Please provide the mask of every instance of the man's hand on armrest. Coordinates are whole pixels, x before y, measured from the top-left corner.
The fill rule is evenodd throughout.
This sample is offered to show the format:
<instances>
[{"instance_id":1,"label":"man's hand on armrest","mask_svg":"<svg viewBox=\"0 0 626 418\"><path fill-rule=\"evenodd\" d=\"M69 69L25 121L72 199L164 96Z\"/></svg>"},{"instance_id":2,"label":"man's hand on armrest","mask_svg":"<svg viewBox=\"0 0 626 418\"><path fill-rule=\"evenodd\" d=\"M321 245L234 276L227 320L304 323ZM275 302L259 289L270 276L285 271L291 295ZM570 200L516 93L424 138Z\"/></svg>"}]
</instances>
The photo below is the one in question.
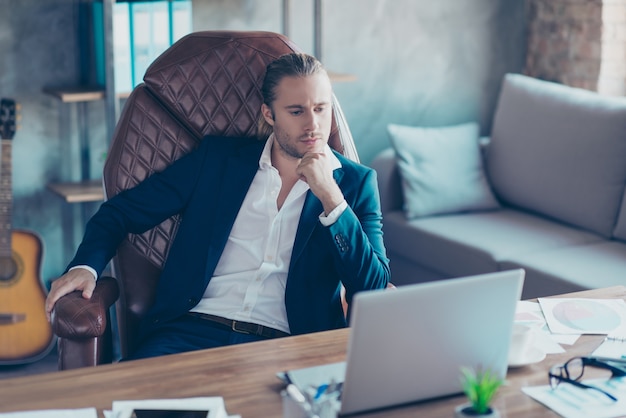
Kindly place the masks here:
<instances>
[{"instance_id":1,"label":"man's hand on armrest","mask_svg":"<svg viewBox=\"0 0 626 418\"><path fill-rule=\"evenodd\" d=\"M89 270L82 268L76 268L71 270L56 280L52 282L51 289L46 300L45 305L46 313L48 321L50 321L52 311L57 301L62 297L74 291L82 291L82 297L86 299L90 299L95 288L96 281L93 275Z\"/></svg>"}]
</instances>

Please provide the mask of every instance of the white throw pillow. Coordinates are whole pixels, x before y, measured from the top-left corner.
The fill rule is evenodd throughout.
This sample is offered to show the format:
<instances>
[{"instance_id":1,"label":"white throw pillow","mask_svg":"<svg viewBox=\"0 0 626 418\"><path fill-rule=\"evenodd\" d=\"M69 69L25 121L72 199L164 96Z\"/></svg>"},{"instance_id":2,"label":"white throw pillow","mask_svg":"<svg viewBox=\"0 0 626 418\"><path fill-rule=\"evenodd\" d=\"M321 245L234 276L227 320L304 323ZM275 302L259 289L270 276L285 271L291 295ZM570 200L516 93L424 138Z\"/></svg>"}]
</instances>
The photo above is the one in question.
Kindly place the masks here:
<instances>
[{"instance_id":1,"label":"white throw pillow","mask_svg":"<svg viewBox=\"0 0 626 418\"><path fill-rule=\"evenodd\" d=\"M442 214L497 209L499 205L491 190L484 173L479 143L479 128L477 123L467 123L461 125L442 127L414 127L391 124L387 127L391 142L396 152L404 197L404 209L407 217L411 218Z\"/></svg>"}]
</instances>

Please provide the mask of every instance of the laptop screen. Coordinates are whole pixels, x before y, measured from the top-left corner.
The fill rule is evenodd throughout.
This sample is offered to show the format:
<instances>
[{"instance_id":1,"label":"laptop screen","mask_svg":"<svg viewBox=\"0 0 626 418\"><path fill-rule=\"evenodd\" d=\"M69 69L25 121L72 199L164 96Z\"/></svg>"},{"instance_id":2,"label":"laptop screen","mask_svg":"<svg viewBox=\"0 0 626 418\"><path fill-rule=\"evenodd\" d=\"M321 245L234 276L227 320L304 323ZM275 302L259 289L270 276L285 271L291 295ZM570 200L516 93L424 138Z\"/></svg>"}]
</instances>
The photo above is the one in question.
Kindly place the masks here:
<instances>
[{"instance_id":1,"label":"laptop screen","mask_svg":"<svg viewBox=\"0 0 626 418\"><path fill-rule=\"evenodd\" d=\"M341 402L341 413L347 414L454 394L462 391L460 377L461 367L489 369L504 379L506 374L508 352L516 306L521 294L524 277L524 270L513 270L404 286L391 290L361 292L354 296L351 320L351 331L347 351L347 362Z\"/></svg>"}]
</instances>

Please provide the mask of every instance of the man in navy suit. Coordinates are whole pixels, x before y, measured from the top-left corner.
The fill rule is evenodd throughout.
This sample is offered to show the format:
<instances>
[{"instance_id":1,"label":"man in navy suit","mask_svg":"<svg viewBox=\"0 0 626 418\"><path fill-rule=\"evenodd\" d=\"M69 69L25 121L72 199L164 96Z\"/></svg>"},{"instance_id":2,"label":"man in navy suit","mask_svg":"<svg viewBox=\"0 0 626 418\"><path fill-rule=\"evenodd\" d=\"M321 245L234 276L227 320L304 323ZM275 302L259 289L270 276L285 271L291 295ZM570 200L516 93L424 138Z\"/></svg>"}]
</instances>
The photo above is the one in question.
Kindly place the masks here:
<instances>
[{"instance_id":1,"label":"man in navy suit","mask_svg":"<svg viewBox=\"0 0 626 418\"><path fill-rule=\"evenodd\" d=\"M263 101L259 129L261 139L206 137L195 150L131 189L124 191L105 202L87 224L83 240L64 275L54 282L45 305L49 315L59 297L79 289L85 298L91 298L96 280L126 235L143 233L176 213L181 215L181 222L159 280L154 303L142 321L139 347L129 358L134 359L345 327L347 323L342 307L340 292L343 284L348 304L357 291L386 288L390 275L382 234L382 218L375 172L332 151L328 145L332 116L332 87L326 72L317 59L305 54L293 53L281 57L268 65L262 88Z\"/></svg>"}]
</instances>

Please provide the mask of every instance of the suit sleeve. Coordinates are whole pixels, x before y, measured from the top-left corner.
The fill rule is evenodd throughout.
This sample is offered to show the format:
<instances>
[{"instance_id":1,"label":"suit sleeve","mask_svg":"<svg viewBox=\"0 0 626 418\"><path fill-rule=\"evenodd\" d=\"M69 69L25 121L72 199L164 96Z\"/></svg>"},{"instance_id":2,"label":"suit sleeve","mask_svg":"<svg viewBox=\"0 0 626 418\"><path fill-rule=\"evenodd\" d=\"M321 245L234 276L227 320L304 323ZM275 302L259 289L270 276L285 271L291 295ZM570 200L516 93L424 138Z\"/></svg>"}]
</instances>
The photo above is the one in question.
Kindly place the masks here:
<instances>
[{"instance_id":1,"label":"suit sleeve","mask_svg":"<svg viewBox=\"0 0 626 418\"><path fill-rule=\"evenodd\" d=\"M340 272L346 291L346 298L349 304L357 291L385 288L390 280L389 261L387 257L383 239L381 208L376 176L376 172L368 169L365 175L361 177L360 182L353 182L343 190L348 206L340 216L337 221L328 227L334 250L334 258L337 268Z\"/></svg>"},{"instance_id":2,"label":"suit sleeve","mask_svg":"<svg viewBox=\"0 0 626 418\"><path fill-rule=\"evenodd\" d=\"M103 203L86 225L83 239L67 269L77 265L88 265L100 274L114 255L118 246L129 233L140 234L154 227L173 215L184 212L185 207L197 183L198 175L204 164L209 141L203 141L198 149L182 157L164 170L154 174L134 187L122 192Z\"/></svg>"}]
</instances>

